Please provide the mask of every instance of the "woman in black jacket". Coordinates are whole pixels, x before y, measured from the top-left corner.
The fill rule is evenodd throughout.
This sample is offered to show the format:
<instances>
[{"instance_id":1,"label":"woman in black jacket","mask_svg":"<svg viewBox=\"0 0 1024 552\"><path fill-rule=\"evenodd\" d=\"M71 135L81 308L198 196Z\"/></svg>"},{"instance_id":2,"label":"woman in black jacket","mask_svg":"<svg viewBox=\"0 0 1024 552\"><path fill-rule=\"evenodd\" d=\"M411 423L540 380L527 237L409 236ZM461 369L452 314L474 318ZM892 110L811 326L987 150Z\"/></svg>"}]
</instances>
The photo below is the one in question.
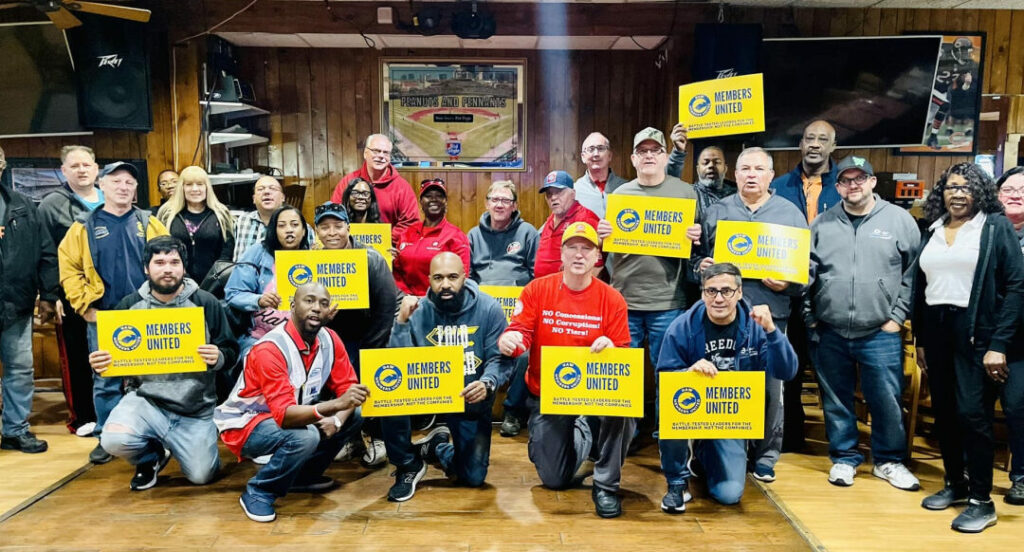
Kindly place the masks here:
<instances>
[{"instance_id":1,"label":"woman in black jacket","mask_svg":"<svg viewBox=\"0 0 1024 552\"><path fill-rule=\"evenodd\" d=\"M184 168L179 177L179 183L170 199L159 209L157 217L168 229L171 235L178 238L187 246L187 256L186 275L198 284L202 283L213 265L218 260L231 262L234 246L233 219L228 209L217 199L206 171L196 165Z\"/></svg>"},{"instance_id":2,"label":"woman in black jacket","mask_svg":"<svg viewBox=\"0 0 1024 552\"><path fill-rule=\"evenodd\" d=\"M1024 259L1012 225L1003 213L993 181L978 165L962 162L946 170L926 201L925 216L930 225L923 236L915 288L915 327L919 336L918 358L927 372L945 472L945 488L921 502L926 509L942 510L956 503L968 502L968 507L952 521L952 529L963 532L979 532L996 523L996 512L991 497L994 458L993 413L995 399L1001 396L1009 413L1024 399L1024 349L1015 334L1024 296ZM965 454L967 474L964 478Z\"/></svg>"}]
</instances>

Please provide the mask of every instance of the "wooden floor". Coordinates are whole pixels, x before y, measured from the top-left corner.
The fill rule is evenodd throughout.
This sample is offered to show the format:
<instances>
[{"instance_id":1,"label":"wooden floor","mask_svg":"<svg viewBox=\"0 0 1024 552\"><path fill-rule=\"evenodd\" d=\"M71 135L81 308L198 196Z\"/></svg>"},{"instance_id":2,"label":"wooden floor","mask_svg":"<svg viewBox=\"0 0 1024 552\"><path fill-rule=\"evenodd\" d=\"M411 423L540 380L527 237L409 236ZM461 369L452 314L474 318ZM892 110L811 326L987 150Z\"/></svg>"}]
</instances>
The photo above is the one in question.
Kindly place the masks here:
<instances>
[{"instance_id":1,"label":"wooden floor","mask_svg":"<svg viewBox=\"0 0 1024 552\"><path fill-rule=\"evenodd\" d=\"M682 516L668 516L658 509L665 486L658 463L656 446L649 445L629 460L623 474L624 517L607 521L594 516L588 480L583 488L557 492L543 489L527 457L525 435L512 439L501 438L495 430L488 484L482 490L451 487L438 469L430 468L414 499L397 505L383 499L392 481L390 469L366 470L354 463L336 464L327 472L345 483L342 487L324 495L292 494L278 502L278 521L261 525L244 518L237 497L255 468L251 463L238 464L224 451L224 478L204 488L194 487L182 477L175 461L171 462L154 489L138 493L129 491L130 468L121 460L90 469L0 525L0 550L135 550L144 548L247 550L333 548L357 551L388 550L584 551L593 550L747 550L761 552L806 550L810 547L777 508L751 482L740 506L726 507L711 502L700 484L694 485L697 497ZM60 478L47 459L55 450L38 457L18 453L16 458ZM3 474L3 487L20 485Z\"/></svg>"}]
</instances>

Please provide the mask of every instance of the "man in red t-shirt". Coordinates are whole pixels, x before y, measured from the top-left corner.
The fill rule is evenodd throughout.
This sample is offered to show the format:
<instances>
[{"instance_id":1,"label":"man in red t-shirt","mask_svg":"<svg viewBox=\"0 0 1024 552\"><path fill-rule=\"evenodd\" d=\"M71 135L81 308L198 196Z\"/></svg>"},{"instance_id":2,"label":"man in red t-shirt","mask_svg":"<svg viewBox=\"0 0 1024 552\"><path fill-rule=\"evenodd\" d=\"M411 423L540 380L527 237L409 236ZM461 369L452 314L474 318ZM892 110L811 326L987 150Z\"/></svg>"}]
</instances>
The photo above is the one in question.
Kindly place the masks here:
<instances>
[{"instance_id":1,"label":"man in red t-shirt","mask_svg":"<svg viewBox=\"0 0 1024 552\"><path fill-rule=\"evenodd\" d=\"M576 473L596 442L596 457L592 495L598 516L609 518L621 515L621 504L617 493L620 483L621 470L636 423L634 418L598 416L600 431L594 436L583 417L540 414L539 397L541 393L540 366L542 348L546 346L585 346L595 353L609 347L628 347L630 343L626 301L615 289L594 277L592 272L601 254L596 230L585 222L576 222L569 225L562 235L561 256L564 271L533 280L525 287L516 305L511 324L499 340L499 351L506 356L517 356L529 350L529 365L525 379L530 393L527 402L530 412L528 453L544 485L554 489L565 489L574 483Z\"/></svg>"},{"instance_id":2,"label":"man in red t-shirt","mask_svg":"<svg viewBox=\"0 0 1024 552\"><path fill-rule=\"evenodd\" d=\"M252 458L272 454L271 459L249 481L239 500L244 512L252 521L269 522L276 518L273 502L291 492L318 492L333 488L336 481L322 474L346 441L358 432L363 421L354 410L367 398L368 389L359 383L341 340L332 330L322 327L322 317L330 306L331 296L322 284L314 283L299 287L295 292L290 319L269 332L254 345L246 357L243 372L227 400L215 409L214 421L227 448L238 456ZM324 392L328 392L334 399L320 400Z\"/></svg>"},{"instance_id":3,"label":"man in red t-shirt","mask_svg":"<svg viewBox=\"0 0 1024 552\"><path fill-rule=\"evenodd\" d=\"M399 173L391 163L393 144L387 136L380 134L373 134L367 138L363 152L364 162L359 170L347 174L338 183L331 197L331 202L341 204L345 190L351 180L358 177L372 184L380 213L381 222L392 224L392 239L394 244L407 227L418 221L417 201L410 184Z\"/></svg>"},{"instance_id":4,"label":"man in red t-shirt","mask_svg":"<svg viewBox=\"0 0 1024 552\"><path fill-rule=\"evenodd\" d=\"M541 229L534 270L535 279L562 270L562 235L570 224L576 222L584 222L595 228L599 221L599 217L576 200L573 180L569 174L564 171L551 171L546 177L540 191L544 196L551 213ZM593 275L600 273L603 261L599 255Z\"/></svg>"}]
</instances>

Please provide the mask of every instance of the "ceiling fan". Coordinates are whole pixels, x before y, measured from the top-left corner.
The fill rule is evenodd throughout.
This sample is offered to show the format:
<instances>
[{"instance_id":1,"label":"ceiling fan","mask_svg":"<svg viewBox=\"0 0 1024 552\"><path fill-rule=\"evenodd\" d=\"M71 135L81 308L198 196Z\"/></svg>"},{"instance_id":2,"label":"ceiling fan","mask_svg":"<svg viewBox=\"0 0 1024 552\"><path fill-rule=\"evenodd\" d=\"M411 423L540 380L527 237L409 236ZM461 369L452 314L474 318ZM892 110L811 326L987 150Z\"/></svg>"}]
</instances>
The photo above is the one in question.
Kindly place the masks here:
<instances>
[{"instance_id":1,"label":"ceiling fan","mask_svg":"<svg viewBox=\"0 0 1024 552\"><path fill-rule=\"evenodd\" d=\"M150 10L102 3L73 0L69 1L57 0L24 0L19 2L5 3L0 3L0 9L5 9L19 7L33 7L47 15L52 22L60 29L66 29L82 25L82 23L72 12L76 11L141 22L148 22L151 15Z\"/></svg>"}]
</instances>

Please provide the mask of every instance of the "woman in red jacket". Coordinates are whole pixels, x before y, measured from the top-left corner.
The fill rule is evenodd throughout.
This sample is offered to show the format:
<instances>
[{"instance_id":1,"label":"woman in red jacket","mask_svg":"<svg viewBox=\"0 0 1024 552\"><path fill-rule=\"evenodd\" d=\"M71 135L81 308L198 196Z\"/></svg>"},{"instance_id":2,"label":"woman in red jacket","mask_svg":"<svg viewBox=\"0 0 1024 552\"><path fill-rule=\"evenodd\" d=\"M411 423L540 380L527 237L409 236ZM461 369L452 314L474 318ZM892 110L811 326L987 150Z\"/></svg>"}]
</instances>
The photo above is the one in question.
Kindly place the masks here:
<instances>
[{"instance_id":1,"label":"woman in red jacket","mask_svg":"<svg viewBox=\"0 0 1024 552\"><path fill-rule=\"evenodd\" d=\"M459 255L466 267L470 267L470 248L467 236L456 226L447 221L447 191L444 181L440 179L422 180L419 197L420 207L423 213L423 219L405 229L395 245L397 251L393 253L393 274L398 288L407 294L424 296L429 288L428 276L430 260L440 252L448 251Z\"/></svg>"}]
</instances>

